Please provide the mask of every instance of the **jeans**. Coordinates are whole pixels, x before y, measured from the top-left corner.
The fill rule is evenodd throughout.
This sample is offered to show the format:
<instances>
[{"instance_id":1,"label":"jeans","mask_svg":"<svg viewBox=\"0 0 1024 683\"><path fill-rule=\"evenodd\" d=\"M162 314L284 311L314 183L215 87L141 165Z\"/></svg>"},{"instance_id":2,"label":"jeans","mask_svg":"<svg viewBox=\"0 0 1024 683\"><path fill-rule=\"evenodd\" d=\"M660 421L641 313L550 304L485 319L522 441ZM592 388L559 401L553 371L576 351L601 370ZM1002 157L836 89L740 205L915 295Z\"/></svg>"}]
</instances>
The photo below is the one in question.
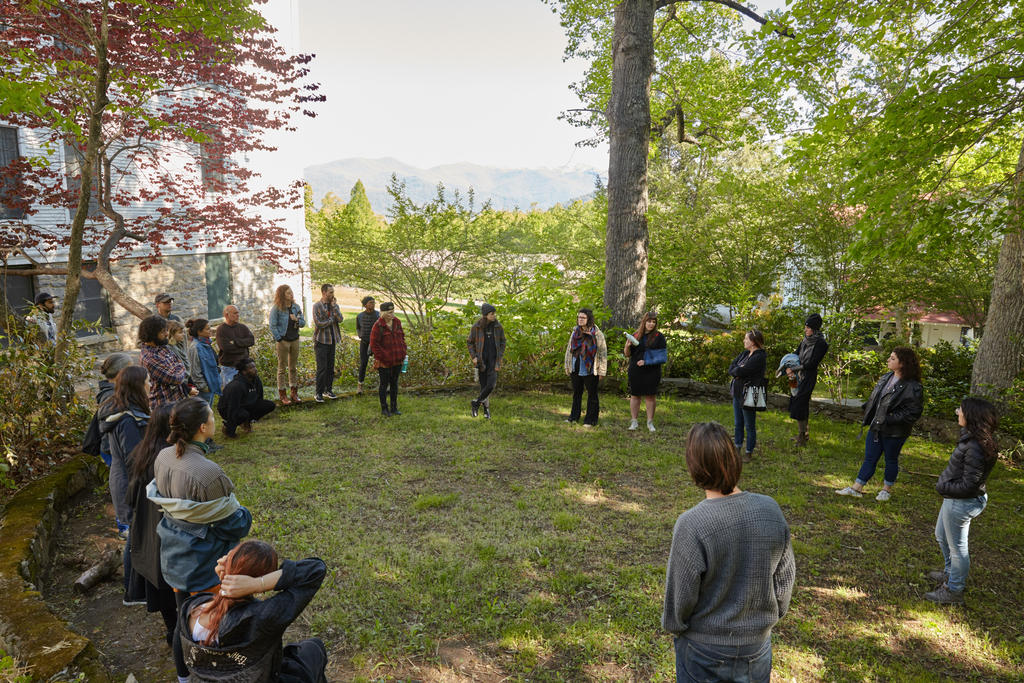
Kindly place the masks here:
<instances>
[{"instance_id":1,"label":"jeans","mask_svg":"<svg viewBox=\"0 0 1024 683\"><path fill-rule=\"evenodd\" d=\"M360 340L359 359L359 370L358 379L359 383L364 383L369 357L369 342Z\"/></svg>"},{"instance_id":2,"label":"jeans","mask_svg":"<svg viewBox=\"0 0 1024 683\"><path fill-rule=\"evenodd\" d=\"M744 437L744 430L746 433L746 453L750 454L754 451L756 444L756 410L743 407L743 398L733 398L734 418L734 442L738 450L743 445Z\"/></svg>"},{"instance_id":3,"label":"jeans","mask_svg":"<svg viewBox=\"0 0 1024 683\"><path fill-rule=\"evenodd\" d=\"M488 398L496 386L498 371L492 366L479 370L479 382L481 390L476 400L477 404L485 404L489 406L489 402Z\"/></svg>"},{"instance_id":4,"label":"jeans","mask_svg":"<svg viewBox=\"0 0 1024 683\"><path fill-rule=\"evenodd\" d=\"M947 586L950 591L958 592L964 589L970 566L968 547L968 537L971 521L983 511L987 504L987 493L979 497L964 499L944 499L938 515L935 532L944 560L944 568L948 576Z\"/></svg>"},{"instance_id":5,"label":"jeans","mask_svg":"<svg viewBox=\"0 0 1024 683\"><path fill-rule=\"evenodd\" d=\"M325 393L333 391L334 374L335 364L335 345L315 342L314 346L316 366L315 385L315 392L317 396L321 396Z\"/></svg>"},{"instance_id":6,"label":"jeans","mask_svg":"<svg viewBox=\"0 0 1024 683\"><path fill-rule=\"evenodd\" d=\"M401 365L388 368L383 367L378 368L379 380L379 398L382 409L386 409L388 406L387 401L389 393L391 410L397 409L397 400L398 382L401 371Z\"/></svg>"},{"instance_id":7,"label":"jeans","mask_svg":"<svg viewBox=\"0 0 1024 683\"><path fill-rule=\"evenodd\" d=\"M298 387L297 365L300 351L300 340L291 341L283 340L276 342L277 366L277 385L279 390L285 390L290 387Z\"/></svg>"},{"instance_id":8,"label":"jeans","mask_svg":"<svg viewBox=\"0 0 1024 683\"><path fill-rule=\"evenodd\" d=\"M865 442L865 453L864 460L856 479L857 483L863 486L870 480L875 472L878 461L884 453L885 461L884 477L883 481L886 486L890 486L895 483L899 470L898 458L902 447L908 437L882 437L876 432L869 430Z\"/></svg>"},{"instance_id":9,"label":"jeans","mask_svg":"<svg viewBox=\"0 0 1024 683\"><path fill-rule=\"evenodd\" d=\"M220 366L221 382L221 387L224 388L236 376L238 372L236 368L228 366Z\"/></svg>"},{"instance_id":10,"label":"jeans","mask_svg":"<svg viewBox=\"0 0 1024 683\"><path fill-rule=\"evenodd\" d=\"M213 392L199 392L198 395L201 398L212 408L213 406L213 400L214 396Z\"/></svg>"},{"instance_id":11,"label":"jeans","mask_svg":"<svg viewBox=\"0 0 1024 683\"><path fill-rule=\"evenodd\" d=\"M582 407L582 396L585 388L587 393L587 407L583 422L589 425L597 425L599 413L598 378L595 374L581 376L574 371L570 376L573 390L572 408L569 419L573 421L579 421Z\"/></svg>"},{"instance_id":12,"label":"jeans","mask_svg":"<svg viewBox=\"0 0 1024 683\"><path fill-rule=\"evenodd\" d=\"M676 637L675 642L676 664L676 683L693 683L709 681L731 681L739 683L769 683L772 669L772 652L770 638L762 644L751 646L715 646L698 643L683 637Z\"/></svg>"}]
</instances>

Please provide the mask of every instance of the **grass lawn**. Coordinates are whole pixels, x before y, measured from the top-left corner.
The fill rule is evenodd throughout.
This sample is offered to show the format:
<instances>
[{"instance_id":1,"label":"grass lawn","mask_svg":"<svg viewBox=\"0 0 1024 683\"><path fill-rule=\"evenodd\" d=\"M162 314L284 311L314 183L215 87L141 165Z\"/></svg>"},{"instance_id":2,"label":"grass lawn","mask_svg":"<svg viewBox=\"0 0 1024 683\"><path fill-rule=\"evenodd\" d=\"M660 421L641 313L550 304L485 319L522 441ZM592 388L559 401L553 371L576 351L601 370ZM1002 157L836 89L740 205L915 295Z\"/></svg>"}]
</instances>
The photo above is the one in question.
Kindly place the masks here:
<instances>
[{"instance_id":1,"label":"grass lawn","mask_svg":"<svg viewBox=\"0 0 1024 683\"><path fill-rule=\"evenodd\" d=\"M604 394L602 421L595 431L564 424L570 396L545 393L503 394L493 398L494 420L469 417L469 395L399 396L403 416L382 420L374 395L281 412L217 454L254 516L253 536L273 542L285 558L315 554L328 562L329 576L299 627L326 640L336 680L461 680L440 675L451 649L495 673L492 680L675 680L671 638L659 629L665 565L675 517L703 497L687 477L680 445L692 421L714 419L731 426L731 406L660 400L656 433L627 432L628 401ZM1020 680L1024 673L1024 473L998 464L989 483L990 504L970 532L972 564L966 609L936 607L919 596L931 588L921 574L942 564L933 529L940 502L932 487L953 446L911 438L904 448L900 478L890 503L875 502L881 471L869 485L871 495L855 501L832 493L853 480L864 450L856 426L811 419L812 446L798 451L788 441L795 427L781 412L758 415L760 454L744 471L741 488L771 495L780 503L791 526L799 573L791 609L774 630L775 675L786 680Z\"/></svg>"}]
</instances>

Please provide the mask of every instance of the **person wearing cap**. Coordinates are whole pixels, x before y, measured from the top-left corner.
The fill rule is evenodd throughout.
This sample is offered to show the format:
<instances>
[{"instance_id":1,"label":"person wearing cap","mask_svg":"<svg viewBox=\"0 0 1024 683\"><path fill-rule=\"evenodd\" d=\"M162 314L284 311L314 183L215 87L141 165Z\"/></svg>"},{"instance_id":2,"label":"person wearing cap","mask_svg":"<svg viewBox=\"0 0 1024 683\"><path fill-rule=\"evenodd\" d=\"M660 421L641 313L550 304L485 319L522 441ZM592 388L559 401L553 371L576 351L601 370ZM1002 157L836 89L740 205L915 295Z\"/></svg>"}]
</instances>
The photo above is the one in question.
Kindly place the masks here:
<instances>
[{"instance_id":1,"label":"person wearing cap","mask_svg":"<svg viewBox=\"0 0 1024 683\"><path fill-rule=\"evenodd\" d=\"M370 346L374 361L374 367L379 373L379 398L383 417L397 416L401 414L397 407L398 380L407 351L404 334L400 320L396 317L393 302L383 302L380 308L381 316L373 326L370 337ZM387 401L390 391L390 409Z\"/></svg>"},{"instance_id":2,"label":"person wearing cap","mask_svg":"<svg viewBox=\"0 0 1024 683\"><path fill-rule=\"evenodd\" d=\"M829 347L821 331L823 321L820 315L816 313L809 316L805 322L804 336L794 353L799 357L800 365L794 368L787 367L786 372L790 378L796 378L798 382L795 393L791 395L789 403L789 413L791 418L798 422L798 434L794 440L797 446L807 445L809 435L809 405L817 380L819 366Z\"/></svg>"},{"instance_id":3,"label":"person wearing cap","mask_svg":"<svg viewBox=\"0 0 1024 683\"><path fill-rule=\"evenodd\" d=\"M360 301L365 310L356 315L356 325L357 333L360 339L360 361L358 379L358 392L362 393L369 356L369 346L370 334L373 326L380 317L380 313L375 310L375 299L371 296L366 296Z\"/></svg>"},{"instance_id":4,"label":"person wearing cap","mask_svg":"<svg viewBox=\"0 0 1024 683\"><path fill-rule=\"evenodd\" d=\"M161 293L156 295L154 302L157 314L167 320L182 323L182 319L177 315L171 312L174 300L168 293Z\"/></svg>"},{"instance_id":5,"label":"person wearing cap","mask_svg":"<svg viewBox=\"0 0 1024 683\"><path fill-rule=\"evenodd\" d=\"M479 407L483 408L485 418L490 418L489 403L489 396L496 386L497 374L500 368L506 344L506 339L502 326L496 319L496 308L487 302L481 305L481 316L473 325L467 340L468 349L471 361L478 373L481 390L477 398L471 401L471 415L477 418Z\"/></svg>"},{"instance_id":6,"label":"person wearing cap","mask_svg":"<svg viewBox=\"0 0 1024 683\"><path fill-rule=\"evenodd\" d=\"M38 326L42 334L43 341L47 344L55 344L57 336L57 328L54 319L54 315L56 304L55 298L50 294L46 292L40 292L35 298L35 308L27 319Z\"/></svg>"}]
</instances>

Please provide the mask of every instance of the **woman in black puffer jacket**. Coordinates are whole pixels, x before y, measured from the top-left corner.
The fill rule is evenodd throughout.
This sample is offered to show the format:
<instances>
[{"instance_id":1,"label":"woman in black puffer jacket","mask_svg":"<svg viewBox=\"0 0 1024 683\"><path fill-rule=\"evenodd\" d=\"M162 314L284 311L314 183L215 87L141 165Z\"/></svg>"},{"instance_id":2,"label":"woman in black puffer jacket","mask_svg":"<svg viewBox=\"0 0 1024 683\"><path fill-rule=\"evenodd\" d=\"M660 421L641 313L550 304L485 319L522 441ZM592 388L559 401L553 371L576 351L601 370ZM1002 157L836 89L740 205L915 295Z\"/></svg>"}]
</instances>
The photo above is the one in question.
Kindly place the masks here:
<instances>
[{"instance_id":1,"label":"woman in black puffer jacket","mask_svg":"<svg viewBox=\"0 0 1024 683\"><path fill-rule=\"evenodd\" d=\"M998 457L998 448L993 435L998 425L997 409L985 399L966 397L956 411L961 429L961 437L946 468L936 482L936 490L944 499L938 515L935 532L944 560L944 570L929 572L928 577L941 584L935 590L924 595L927 600L942 604L963 604L966 579L969 571L968 537L971 521L986 508L988 497L985 483Z\"/></svg>"},{"instance_id":2,"label":"woman in black puffer jacket","mask_svg":"<svg viewBox=\"0 0 1024 683\"><path fill-rule=\"evenodd\" d=\"M865 453L862 465L853 485L835 491L840 495L859 497L863 496L863 487L872 478L879 460L883 454L886 461L882 487L875 499L882 502L889 500L899 470L898 460L902 447L910 434L914 423L920 418L923 408L923 392L920 367L917 355L910 347L895 347L886 363L890 371L881 377L864 408L863 425L869 428L865 444Z\"/></svg>"}]
</instances>

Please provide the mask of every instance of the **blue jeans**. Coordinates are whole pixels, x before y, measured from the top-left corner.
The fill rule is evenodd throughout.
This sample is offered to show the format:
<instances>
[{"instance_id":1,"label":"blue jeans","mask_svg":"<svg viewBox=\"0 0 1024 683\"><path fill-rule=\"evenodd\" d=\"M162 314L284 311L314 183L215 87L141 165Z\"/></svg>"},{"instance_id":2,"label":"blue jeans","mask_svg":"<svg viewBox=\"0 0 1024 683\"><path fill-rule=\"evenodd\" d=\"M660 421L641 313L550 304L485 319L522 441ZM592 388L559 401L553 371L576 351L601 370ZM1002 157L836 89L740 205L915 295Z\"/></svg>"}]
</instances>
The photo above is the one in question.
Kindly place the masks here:
<instances>
[{"instance_id":1,"label":"blue jeans","mask_svg":"<svg viewBox=\"0 0 1024 683\"><path fill-rule=\"evenodd\" d=\"M221 387L223 388L239 373L235 367L224 366L220 366L221 382Z\"/></svg>"},{"instance_id":2,"label":"blue jeans","mask_svg":"<svg viewBox=\"0 0 1024 683\"><path fill-rule=\"evenodd\" d=\"M678 636L675 640L676 666L676 683L692 683L710 681L732 681L738 683L769 683L772 669L772 652L770 638L762 644L751 646L713 646L695 642Z\"/></svg>"},{"instance_id":3,"label":"blue jeans","mask_svg":"<svg viewBox=\"0 0 1024 683\"><path fill-rule=\"evenodd\" d=\"M865 453L864 460L856 479L857 483L863 486L870 480L875 472L877 464L883 453L885 458L884 481L885 486L891 486L895 483L899 470L898 457L907 437L882 437L876 432L869 430L865 442Z\"/></svg>"},{"instance_id":4,"label":"blue jeans","mask_svg":"<svg viewBox=\"0 0 1024 683\"><path fill-rule=\"evenodd\" d=\"M948 576L947 586L950 591L960 592L964 589L970 566L970 560L968 550L968 537L971 521L983 511L987 504L987 493L979 497L964 499L944 499L938 515L935 532L944 560L944 568Z\"/></svg>"},{"instance_id":5,"label":"blue jeans","mask_svg":"<svg viewBox=\"0 0 1024 683\"><path fill-rule=\"evenodd\" d=\"M746 432L746 453L752 453L756 444L756 410L743 407L743 399L734 397L733 400L735 432L734 441L738 449L743 445L744 437L744 429Z\"/></svg>"},{"instance_id":6,"label":"blue jeans","mask_svg":"<svg viewBox=\"0 0 1024 683\"><path fill-rule=\"evenodd\" d=\"M198 397L202 398L212 409L213 405L213 400L214 396L213 392L199 392Z\"/></svg>"}]
</instances>

